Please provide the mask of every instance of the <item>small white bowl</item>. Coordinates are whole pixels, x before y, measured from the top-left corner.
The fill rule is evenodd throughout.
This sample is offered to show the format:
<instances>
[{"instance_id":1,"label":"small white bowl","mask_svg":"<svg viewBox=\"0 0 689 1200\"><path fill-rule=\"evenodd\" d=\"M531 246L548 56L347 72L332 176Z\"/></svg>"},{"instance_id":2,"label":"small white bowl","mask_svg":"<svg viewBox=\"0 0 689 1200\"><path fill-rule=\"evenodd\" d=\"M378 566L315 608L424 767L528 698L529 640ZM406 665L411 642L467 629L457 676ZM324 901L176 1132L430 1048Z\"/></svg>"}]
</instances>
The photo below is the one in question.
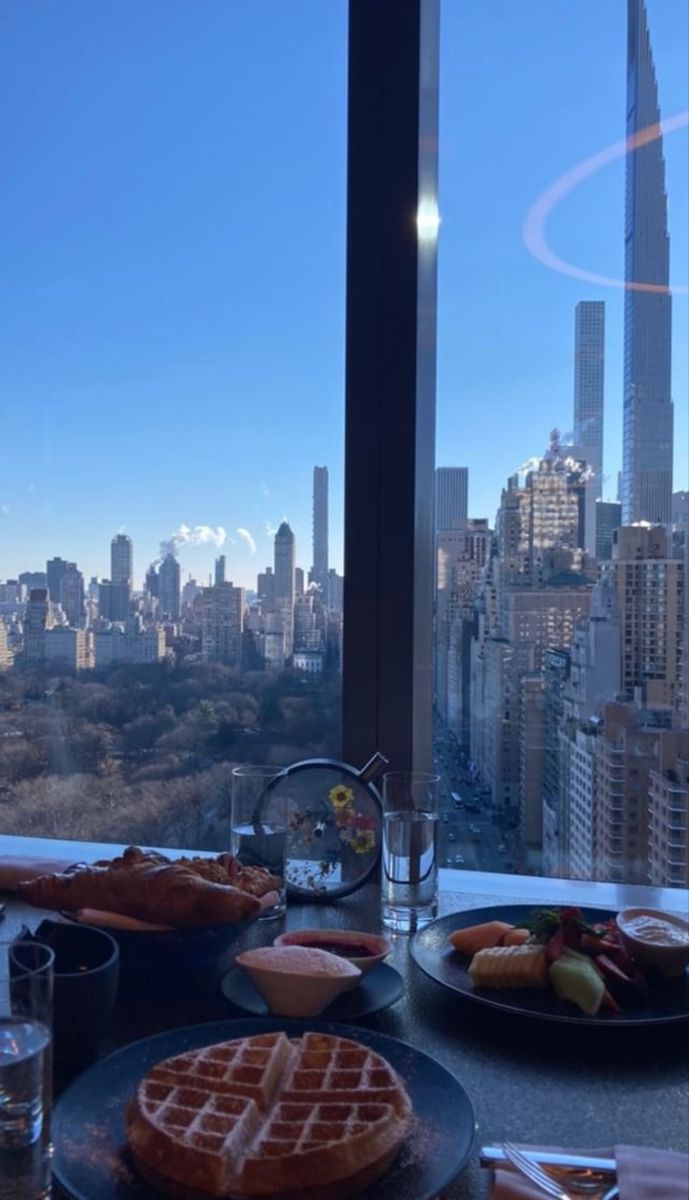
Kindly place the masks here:
<instances>
[{"instance_id":1,"label":"small white bowl","mask_svg":"<svg viewBox=\"0 0 689 1200\"><path fill-rule=\"evenodd\" d=\"M304 929L284 932L274 939L273 945L278 946L294 945L326 949L344 960L354 964L364 974L379 965L392 952L392 945L387 939L379 935L358 931L334 929ZM364 957L349 953L347 947L366 947L368 952ZM339 946L342 950L334 948Z\"/></svg>"},{"instance_id":2,"label":"small white bowl","mask_svg":"<svg viewBox=\"0 0 689 1200\"><path fill-rule=\"evenodd\" d=\"M629 928L629 923L635 918L642 916L660 919L681 930L684 934L689 935L689 922L674 914L653 908L637 907L629 907L620 912L616 919L623 943L628 953L641 967L654 966L666 977L676 977L682 975L689 963L689 940L686 944L668 945L647 940L637 936Z\"/></svg>"},{"instance_id":3,"label":"small white bowl","mask_svg":"<svg viewBox=\"0 0 689 1200\"><path fill-rule=\"evenodd\" d=\"M246 951L236 957L237 964L245 970L273 1013L281 1016L306 1018L318 1016L340 995L361 979L361 972L353 963L314 947L292 946L269 946Z\"/></svg>"}]
</instances>

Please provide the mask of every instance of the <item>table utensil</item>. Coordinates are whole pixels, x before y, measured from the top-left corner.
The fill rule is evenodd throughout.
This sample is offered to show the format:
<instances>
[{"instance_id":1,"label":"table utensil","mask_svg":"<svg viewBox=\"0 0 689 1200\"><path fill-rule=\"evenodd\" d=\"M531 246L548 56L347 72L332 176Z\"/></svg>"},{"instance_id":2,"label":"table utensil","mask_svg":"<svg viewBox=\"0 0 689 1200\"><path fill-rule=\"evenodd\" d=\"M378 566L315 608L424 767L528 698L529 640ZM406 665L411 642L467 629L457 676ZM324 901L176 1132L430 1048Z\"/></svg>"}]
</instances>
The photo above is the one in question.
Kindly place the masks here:
<instances>
[{"instance_id":1,"label":"table utensil","mask_svg":"<svg viewBox=\"0 0 689 1200\"><path fill-rule=\"evenodd\" d=\"M612 1158L560 1152L550 1152L521 1148L521 1154L533 1161L547 1168L559 1168L564 1171L584 1173L602 1182L611 1182L615 1180L617 1171L616 1159ZM480 1166L488 1168L497 1168L508 1160L502 1146L483 1146L480 1153Z\"/></svg>"},{"instance_id":2,"label":"table utensil","mask_svg":"<svg viewBox=\"0 0 689 1200\"><path fill-rule=\"evenodd\" d=\"M387 1173L366 1191L366 1200L388 1200L396 1196L430 1200L442 1193L463 1167L470 1155L475 1133L475 1118L470 1099L455 1077L437 1061L404 1042L366 1029L320 1021L294 1021L276 1019L215 1022L167 1031L124 1048L86 1070L57 1101L54 1117L54 1175L62 1191L73 1200L160 1200L160 1195L131 1168L126 1149L125 1109L139 1081L154 1064L167 1057L219 1041L283 1029L291 1038L314 1029L357 1040L380 1052L405 1081L417 1120L416 1130Z\"/></svg>"},{"instance_id":3,"label":"table utensil","mask_svg":"<svg viewBox=\"0 0 689 1200\"><path fill-rule=\"evenodd\" d=\"M575 1200L575 1197L588 1196L590 1200L613 1200L618 1191L616 1186L610 1187L608 1182L577 1179L574 1175L568 1174L566 1179L556 1178L544 1170L539 1164L513 1144L506 1141L502 1146L506 1158L527 1178L534 1183L546 1194L558 1200Z\"/></svg>"},{"instance_id":4,"label":"table utensil","mask_svg":"<svg viewBox=\"0 0 689 1200\"><path fill-rule=\"evenodd\" d=\"M381 918L384 926L396 932L409 933L422 928L433 920L437 913L437 839L439 775L396 771L386 773L383 778L383 818L382 905Z\"/></svg>"},{"instance_id":5,"label":"table utensil","mask_svg":"<svg viewBox=\"0 0 689 1200\"><path fill-rule=\"evenodd\" d=\"M402 977L396 969L386 964L381 964L364 976L355 988L342 994L322 1014L323 1019L337 1021L348 1021L378 1012L395 1003L402 995L404 988ZM222 994L235 1006L255 1016L269 1016L269 1010L265 1001L246 974L238 968L233 968L224 977L221 983Z\"/></svg>"},{"instance_id":6,"label":"table utensil","mask_svg":"<svg viewBox=\"0 0 689 1200\"><path fill-rule=\"evenodd\" d=\"M608 1028L655 1025L686 1021L689 1017L689 975L673 980L655 980L636 1002L620 1013L602 1010L595 1017L589 1017L567 1002L559 999L551 989L475 989L468 973L469 958L454 951L448 940L451 933L458 929L485 922L499 920L518 926L527 921L534 908L544 907L538 904L511 904L467 910L441 917L415 935L410 944L410 955L425 974L465 1000L506 1013L583 1026L604 1026ZM584 920L590 923L603 922L616 914L608 910L586 907L582 910Z\"/></svg>"},{"instance_id":7,"label":"table utensil","mask_svg":"<svg viewBox=\"0 0 689 1200\"><path fill-rule=\"evenodd\" d=\"M258 919L262 921L284 916L286 904L285 865L287 826L287 798L284 790L269 786L282 777L282 769L276 766L247 764L235 767L232 772L231 821L231 852L245 866L264 868L280 880L277 903L261 911Z\"/></svg>"},{"instance_id":8,"label":"table utensil","mask_svg":"<svg viewBox=\"0 0 689 1200\"><path fill-rule=\"evenodd\" d=\"M0 945L0 1200L47 1200L51 1190L51 1145L50 1141L52 992L54 955L49 948L19 941Z\"/></svg>"}]
</instances>

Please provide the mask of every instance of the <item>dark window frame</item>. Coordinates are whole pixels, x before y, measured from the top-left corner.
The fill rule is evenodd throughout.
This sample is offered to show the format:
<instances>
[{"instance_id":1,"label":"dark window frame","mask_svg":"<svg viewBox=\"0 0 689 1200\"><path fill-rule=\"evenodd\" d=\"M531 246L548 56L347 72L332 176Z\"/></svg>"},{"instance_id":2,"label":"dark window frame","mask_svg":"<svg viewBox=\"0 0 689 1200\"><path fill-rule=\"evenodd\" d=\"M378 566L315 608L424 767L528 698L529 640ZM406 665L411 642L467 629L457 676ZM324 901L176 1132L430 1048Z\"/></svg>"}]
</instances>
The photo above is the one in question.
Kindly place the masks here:
<instances>
[{"instance_id":1,"label":"dark window frame","mask_svg":"<svg viewBox=\"0 0 689 1200\"><path fill-rule=\"evenodd\" d=\"M435 420L437 281L437 236L420 237L416 218L420 210L437 214L439 34L439 0L349 0L346 359L343 712L343 753L346 760L362 764L378 749L399 769L430 769L432 763L433 495Z\"/></svg>"}]
</instances>

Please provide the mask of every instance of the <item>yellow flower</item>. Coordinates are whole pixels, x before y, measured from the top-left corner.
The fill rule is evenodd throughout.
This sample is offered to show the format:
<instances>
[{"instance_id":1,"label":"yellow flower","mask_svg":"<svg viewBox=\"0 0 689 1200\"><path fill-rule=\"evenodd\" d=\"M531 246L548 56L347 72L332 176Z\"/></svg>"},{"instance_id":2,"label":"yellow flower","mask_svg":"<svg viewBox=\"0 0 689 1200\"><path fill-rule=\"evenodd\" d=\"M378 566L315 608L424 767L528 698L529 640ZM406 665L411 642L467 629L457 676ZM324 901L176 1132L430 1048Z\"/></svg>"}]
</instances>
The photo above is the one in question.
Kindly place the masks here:
<instances>
[{"instance_id":1,"label":"yellow flower","mask_svg":"<svg viewBox=\"0 0 689 1200\"><path fill-rule=\"evenodd\" d=\"M354 798L352 790L343 784L339 784L330 789L329 794L329 800L334 808L340 809L351 804Z\"/></svg>"},{"instance_id":2,"label":"yellow flower","mask_svg":"<svg viewBox=\"0 0 689 1200\"><path fill-rule=\"evenodd\" d=\"M355 852L361 854L367 853L374 849L375 845L375 836L372 830L360 830L351 841L351 845Z\"/></svg>"}]
</instances>

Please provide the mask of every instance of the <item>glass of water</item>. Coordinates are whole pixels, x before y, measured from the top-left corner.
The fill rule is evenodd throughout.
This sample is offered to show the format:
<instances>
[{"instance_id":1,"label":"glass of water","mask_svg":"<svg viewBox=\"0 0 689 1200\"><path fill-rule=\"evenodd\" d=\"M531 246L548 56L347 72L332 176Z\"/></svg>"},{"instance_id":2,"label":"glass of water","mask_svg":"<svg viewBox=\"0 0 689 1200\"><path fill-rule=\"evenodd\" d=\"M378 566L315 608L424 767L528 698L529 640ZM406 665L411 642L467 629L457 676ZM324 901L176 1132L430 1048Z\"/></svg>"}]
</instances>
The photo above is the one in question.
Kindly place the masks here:
<instances>
[{"instance_id":1,"label":"glass of water","mask_svg":"<svg viewBox=\"0 0 689 1200\"><path fill-rule=\"evenodd\" d=\"M437 835L439 775L409 772L388 772L383 778L382 919L386 928L397 932L410 933L427 925L437 914Z\"/></svg>"},{"instance_id":2,"label":"glass of water","mask_svg":"<svg viewBox=\"0 0 689 1200\"><path fill-rule=\"evenodd\" d=\"M278 890L279 902L259 915L261 920L283 917L286 908L285 863L287 828L287 800L284 788L270 788L274 780L282 775L282 769L274 766L252 764L235 767L232 773L231 850L243 865L263 867L280 880Z\"/></svg>"},{"instance_id":3,"label":"glass of water","mask_svg":"<svg viewBox=\"0 0 689 1200\"><path fill-rule=\"evenodd\" d=\"M0 943L0 1200L47 1200L51 1193L51 1171L50 1112L52 1081L51 1056L52 995L54 954L48 946L27 942Z\"/></svg>"}]
</instances>

